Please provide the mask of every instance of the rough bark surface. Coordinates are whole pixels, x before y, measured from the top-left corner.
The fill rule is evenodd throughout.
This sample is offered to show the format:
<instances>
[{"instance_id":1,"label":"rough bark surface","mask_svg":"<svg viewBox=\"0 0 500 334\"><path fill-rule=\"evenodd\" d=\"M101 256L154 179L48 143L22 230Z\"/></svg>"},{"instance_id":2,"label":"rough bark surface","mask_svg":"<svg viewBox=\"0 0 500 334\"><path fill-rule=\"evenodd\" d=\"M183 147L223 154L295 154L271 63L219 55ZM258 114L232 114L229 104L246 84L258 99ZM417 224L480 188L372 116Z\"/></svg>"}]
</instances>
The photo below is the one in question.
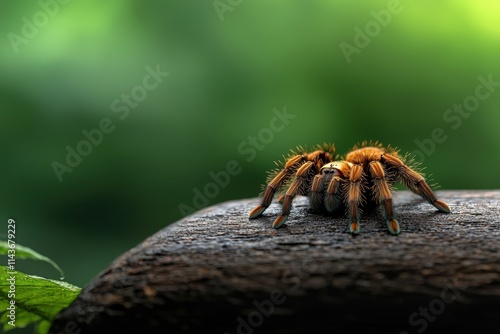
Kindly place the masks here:
<instances>
[{"instance_id":1,"label":"rough bark surface","mask_svg":"<svg viewBox=\"0 0 500 334\"><path fill-rule=\"evenodd\" d=\"M387 232L382 212L376 212L363 216L360 236L349 235L346 217L333 217L308 213L306 198L297 198L286 226L275 231L271 226L281 207L273 203L260 219L249 220L246 215L258 203L258 199L239 200L220 204L198 212L160 231L120 257L88 285L71 305L60 313L53 325L50 333L246 333L408 333L497 332L500 324L500 191L439 191L438 196L450 205L452 214L442 214L413 194L403 191L395 193L395 211L401 226L401 235L393 236Z\"/></svg>"}]
</instances>

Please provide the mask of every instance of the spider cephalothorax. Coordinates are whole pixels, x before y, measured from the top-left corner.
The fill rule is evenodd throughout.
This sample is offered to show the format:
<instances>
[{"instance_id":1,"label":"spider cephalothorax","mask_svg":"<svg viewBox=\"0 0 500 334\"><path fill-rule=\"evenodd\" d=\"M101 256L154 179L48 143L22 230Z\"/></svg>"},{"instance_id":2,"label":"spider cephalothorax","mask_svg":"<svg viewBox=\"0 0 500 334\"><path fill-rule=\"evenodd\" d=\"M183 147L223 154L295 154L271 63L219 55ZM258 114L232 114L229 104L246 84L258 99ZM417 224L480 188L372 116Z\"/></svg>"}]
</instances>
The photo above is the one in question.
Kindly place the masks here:
<instances>
[{"instance_id":1,"label":"spider cephalothorax","mask_svg":"<svg viewBox=\"0 0 500 334\"><path fill-rule=\"evenodd\" d=\"M442 201L438 200L426 182L422 174L407 165L396 149L389 147L383 147L380 143L365 143L355 147L341 160L336 160L334 145L317 146L317 150L310 153L301 148L292 152L283 164L282 169L276 170L270 174L261 204L250 212L249 217L255 218L261 215L270 204L275 193L287 189L278 200L282 205L282 214L273 222L273 227L278 228L284 224L290 213L293 199L297 195L309 196L311 210L318 210L325 209L329 212L335 212L341 210L346 210L350 220L350 233L357 234L360 230L360 218L362 210L376 207L382 205L384 209L389 232L395 235L399 234L400 230L398 222L394 217L391 187L396 182L401 182L411 191L421 196L440 211L450 213L450 208Z\"/></svg>"}]
</instances>

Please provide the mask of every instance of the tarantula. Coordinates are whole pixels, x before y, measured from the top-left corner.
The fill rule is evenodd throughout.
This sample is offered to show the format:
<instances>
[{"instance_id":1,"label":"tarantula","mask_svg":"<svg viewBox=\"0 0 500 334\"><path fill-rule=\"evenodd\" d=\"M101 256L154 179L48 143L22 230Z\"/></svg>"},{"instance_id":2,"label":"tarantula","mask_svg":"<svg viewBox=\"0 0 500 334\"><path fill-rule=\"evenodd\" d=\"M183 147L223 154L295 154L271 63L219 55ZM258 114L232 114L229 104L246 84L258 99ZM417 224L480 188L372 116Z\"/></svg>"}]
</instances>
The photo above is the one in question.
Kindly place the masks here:
<instances>
[{"instance_id":1,"label":"tarantula","mask_svg":"<svg viewBox=\"0 0 500 334\"><path fill-rule=\"evenodd\" d=\"M400 156L398 150L389 146L385 147L376 142L363 142L360 146L356 146L340 161L335 154L335 148L333 144L318 145L316 150L310 153L300 147L290 155L282 165L283 169L277 169L270 173L261 204L252 210L249 215L250 220L259 216L269 207L275 193L286 187L286 191L277 199L282 205L282 213L273 223L273 228L278 228L285 223L290 213L293 199L297 195L309 196L310 208L315 211L324 209L332 213L346 209L350 222L349 231L354 234L358 234L360 230L360 220L362 209L372 209L383 204L387 226L390 233L397 236L400 232L400 227L394 216L391 188L395 182L399 181L414 193L419 195L440 211L449 214L450 208L442 201L438 200L421 174L404 163L405 157Z\"/></svg>"}]
</instances>

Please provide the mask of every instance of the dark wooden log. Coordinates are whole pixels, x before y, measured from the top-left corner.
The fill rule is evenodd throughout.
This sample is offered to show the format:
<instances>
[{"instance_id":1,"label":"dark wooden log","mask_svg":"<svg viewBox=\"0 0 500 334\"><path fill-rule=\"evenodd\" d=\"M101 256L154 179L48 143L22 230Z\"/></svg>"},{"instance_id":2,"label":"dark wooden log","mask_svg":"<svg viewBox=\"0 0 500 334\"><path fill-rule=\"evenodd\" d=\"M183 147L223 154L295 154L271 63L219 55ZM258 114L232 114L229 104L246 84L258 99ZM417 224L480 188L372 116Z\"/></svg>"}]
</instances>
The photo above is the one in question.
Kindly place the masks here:
<instances>
[{"instance_id":1,"label":"dark wooden log","mask_svg":"<svg viewBox=\"0 0 500 334\"><path fill-rule=\"evenodd\" d=\"M286 226L275 231L271 226L280 209L278 204L272 204L260 219L249 220L246 215L258 202L257 198L224 203L202 210L160 231L117 259L85 288L76 300L55 319L51 333L241 333L410 333L497 332L500 324L500 191L440 191L438 196L450 205L452 214L441 214L417 196L405 191L395 193L395 208L401 227L401 234L395 237L387 232L382 212L376 212L363 216L360 236L349 235L346 218L308 213L306 198L298 198Z\"/></svg>"}]
</instances>

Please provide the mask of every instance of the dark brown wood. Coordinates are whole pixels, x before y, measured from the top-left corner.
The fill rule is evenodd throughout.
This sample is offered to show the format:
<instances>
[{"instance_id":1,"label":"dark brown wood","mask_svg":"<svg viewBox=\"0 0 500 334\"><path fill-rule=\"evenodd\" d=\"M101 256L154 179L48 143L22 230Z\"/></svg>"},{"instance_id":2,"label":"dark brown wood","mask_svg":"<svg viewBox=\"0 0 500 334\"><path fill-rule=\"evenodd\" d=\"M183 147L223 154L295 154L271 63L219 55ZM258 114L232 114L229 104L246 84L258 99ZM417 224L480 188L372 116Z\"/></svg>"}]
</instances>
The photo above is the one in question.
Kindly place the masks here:
<instances>
[{"instance_id":1,"label":"dark brown wood","mask_svg":"<svg viewBox=\"0 0 500 334\"><path fill-rule=\"evenodd\" d=\"M431 206L410 192L402 191L395 194L395 212L401 226L401 235L393 236L387 232L382 212L375 212L362 217L361 235L353 236L348 233L348 223L346 217L331 217L309 213L306 198L297 198L285 228L274 230L271 226L280 209L278 204L272 204L260 219L249 220L246 215L258 203L258 199L239 200L220 204L198 212L160 231L117 259L85 288L76 300L58 316L50 333L175 333L179 332L206 333L408 333L497 332L500 324L500 191L440 191L437 195L451 206L452 214L439 213Z\"/></svg>"}]
</instances>

